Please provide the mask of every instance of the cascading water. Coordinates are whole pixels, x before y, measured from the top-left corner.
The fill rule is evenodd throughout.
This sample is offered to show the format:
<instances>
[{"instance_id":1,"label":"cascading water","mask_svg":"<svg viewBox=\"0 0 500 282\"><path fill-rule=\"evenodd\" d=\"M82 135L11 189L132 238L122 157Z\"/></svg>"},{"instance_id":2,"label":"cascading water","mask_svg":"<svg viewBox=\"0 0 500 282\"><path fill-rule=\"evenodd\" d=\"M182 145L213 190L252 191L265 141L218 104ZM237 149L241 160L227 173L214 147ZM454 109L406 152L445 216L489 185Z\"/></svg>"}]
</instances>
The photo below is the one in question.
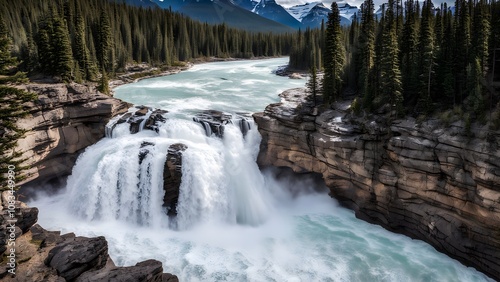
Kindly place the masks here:
<instances>
[{"instance_id":1,"label":"cascading water","mask_svg":"<svg viewBox=\"0 0 500 282\"><path fill-rule=\"evenodd\" d=\"M166 210L162 206L163 192L163 172L169 146L180 142L187 145L187 150L183 152L182 181L177 209L176 226L181 229L186 229L198 222L218 220L225 222L256 225L263 222L270 205L262 176L255 162L255 148L260 140L257 131L247 132L248 138L244 138L239 124L227 123L225 127L223 140L213 135L206 136L207 131L196 124L177 119L169 119L159 127L159 133L142 130L138 134L125 133L131 125L126 122L118 124L119 117L108 123L109 137L88 149L79 159L67 183L69 209L73 210L76 215L88 220L122 220L140 225L153 226L169 226ZM140 123L143 130L150 113Z\"/></svg>"},{"instance_id":2,"label":"cascading water","mask_svg":"<svg viewBox=\"0 0 500 282\"><path fill-rule=\"evenodd\" d=\"M106 235L110 254L116 264L126 266L151 258L162 261L166 272L174 273L183 281L489 281L487 277L437 252L427 244L388 232L380 227L356 219L351 211L339 207L326 193L323 187L312 179L268 171L261 172L255 162L259 150L260 136L254 123L244 114L261 110L268 104L276 102L277 94L288 88L303 86L304 82L275 76L270 72L286 62L286 58L258 61L204 64L177 75L146 80L116 89L116 96L138 105L146 105L167 110L156 127L144 121L155 115L152 110L142 110L140 118L135 119L132 114L142 109L132 108L129 115L113 119L107 126L107 137L89 148L80 156L66 187L58 196L42 197L30 204L40 208L39 221L44 228L86 236ZM182 155L182 177L176 217L168 216L163 203L164 170L169 148L178 143L186 145ZM205 111L211 109L232 113L232 119L220 114L225 119L224 130L219 130L220 136L213 131ZM131 134L130 117L140 124L138 133ZM204 113L205 125L192 119Z\"/></svg>"}]
</instances>

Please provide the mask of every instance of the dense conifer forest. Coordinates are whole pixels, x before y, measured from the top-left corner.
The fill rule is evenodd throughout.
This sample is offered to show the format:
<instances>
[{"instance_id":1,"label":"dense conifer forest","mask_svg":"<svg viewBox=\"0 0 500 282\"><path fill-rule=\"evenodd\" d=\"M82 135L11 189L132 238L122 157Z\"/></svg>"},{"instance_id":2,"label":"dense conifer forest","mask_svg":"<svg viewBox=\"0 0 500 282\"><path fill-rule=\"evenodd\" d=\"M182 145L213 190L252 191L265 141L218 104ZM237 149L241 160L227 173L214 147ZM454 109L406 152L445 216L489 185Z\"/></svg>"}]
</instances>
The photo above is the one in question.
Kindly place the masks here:
<instances>
[{"instance_id":1,"label":"dense conifer forest","mask_svg":"<svg viewBox=\"0 0 500 282\"><path fill-rule=\"evenodd\" d=\"M491 76L494 65L494 50L500 48L500 2L481 0L456 0L454 11L444 3L437 7L429 0L422 2L411 0L403 2L391 0L381 7L381 13L376 15L373 0L366 0L361 7L361 12L350 27L342 28L339 23L338 10L334 2L328 22L324 23L320 30L307 30L299 35L299 39L291 54L291 67L301 69L313 66L317 69L324 69L323 90L326 103L330 103L339 98L340 93L347 91L358 93L358 98L354 104L356 110L364 109L373 110L389 103L398 114L427 114L439 109L447 109L459 107L467 119L485 120L485 114L497 104L500 98L499 94L492 86L491 82L500 78Z\"/></svg>"},{"instance_id":2,"label":"dense conifer forest","mask_svg":"<svg viewBox=\"0 0 500 282\"><path fill-rule=\"evenodd\" d=\"M230 28L225 25L210 25L198 22L170 10L129 6L119 1L87 0L67 0L41 1L21 0L10 3L0 0L0 18L10 43L12 56L18 58L18 70L58 77L63 81L99 81L103 92L107 92L108 78L125 70L126 64L146 62L154 66L169 66L192 59L206 57L223 57L248 58L266 56L290 55L290 68L302 70L314 68L315 81L307 83L314 86L314 95L321 94L322 102L327 105L344 97L346 93L357 93L352 109L358 112L362 109L373 112L388 104L398 117L407 114L429 114L436 110L455 109L468 120L484 120L487 112L491 113L499 102L500 96L490 82L500 78L493 76L495 50L500 48L500 2L496 0L457 0L453 9L444 4L435 7L431 0L420 2L414 0L400 1L390 0L376 12L373 0L365 0L350 27L341 27L337 3L332 3L332 12L319 29L308 29L291 34L254 33Z\"/></svg>"},{"instance_id":3,"label":"dense conifer forest","mask_svg":"<svg viewBox=\"0 0 500 282\"><path fill-rule=\"evenodd\" d=\"M172 65L179 61L185 61L195 58L215 56L221 58L227 57L244 58L289 55L295 35L291 34L251 33L230 28L225 25L210 25L192 20L180 14L158 8L145 8L129 6L119 1L89 0L70 0L38 1L24 0L8 2L1 0L0 13L1 20L6 23L12 37L13 54L21 60L20 70L28 72L41 72L45 74L59 77L64 81L94 81L104 79L118 71L123 71L127 63L144 62L154 65Z\"/></svg>"}]
</instances>

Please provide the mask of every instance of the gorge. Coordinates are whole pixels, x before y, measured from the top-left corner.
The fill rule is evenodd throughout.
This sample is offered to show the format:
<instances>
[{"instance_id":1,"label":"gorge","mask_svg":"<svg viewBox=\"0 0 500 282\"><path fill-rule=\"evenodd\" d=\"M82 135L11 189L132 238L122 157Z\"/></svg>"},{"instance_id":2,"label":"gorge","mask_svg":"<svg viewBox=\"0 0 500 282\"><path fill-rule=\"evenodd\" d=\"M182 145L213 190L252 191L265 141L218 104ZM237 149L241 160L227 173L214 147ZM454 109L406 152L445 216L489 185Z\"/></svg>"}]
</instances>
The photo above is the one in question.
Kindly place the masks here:
<instances>
[{"instance_id":1,"label":"gorge","mask_svg":"<svg viewBox=\"0 0 500 282\"><path fill-rule=\"evenodd\" d=\"M348 182L357 183L356 175L364 176L361 182L372 180L358 163L376 167L380 163L365 161L360 153L346 156L340 168L327 168L325 162L314 160L323 153L318 145L321 140L310 137L312 131L330 130L329 135L347 130L336 115L330 115L322 120L308 114L298 116L294 107L301 103L283 96L283 103L278 105L278 94L289 88L302 87L305 81L275 76L272 71L287 62L286 58L279 59L203 64L174 76L155 78L116 88L116 97L138 106L144 105L166 111L154 130L143 130L146 122L140 124L136 133L131 131L130 123L118 123L119 116L108 123L108 137L89 147L80 155L66 186L56 195L40 195L29 204L40 208L39 221L45 229L73 232L80 236L105 236L109 243L109 252L118 266L129 266L150 258L161 261L165 271L178 275L181 281L249 281L378 280L401 281L428 280L451 281L490 281L488 277L445 256L426 243L388 232L380 227L358 220L351 211L343 208L327 195L329 189L312 175L299 177L288 172L266 169L260 170L257 164L291 168L297 172L331 173L325 179L331 193L343 200L352 199L355 204L350 206L364 219L384 218L375 207L382 206L391 199L380 184L367 193L360 189L342 189ZM175 218L170 217L163 195L165 172L169 149L177 143L182 152L182 177ZM221 136L207 136L207 129L192 118L207 110L218 110L232 115ZM434 227L437 238L445 231L439 218L429 215L426 228ZM380 183L396 183L395 171L384 167ZM256 123L246 118L250 126L245 135L238 122L253 113ZM412 217L408 210L397 223L409 219L409 224L423 228ZM398 158L405 147L392 143L393 158ZM351 176L347 173L341 174L343 168L356 173ZM151 116L153 110L144 110L145 116ZM475 267L495 277L494 272ZM423 171L434 169L423 163ZM353 146L357 148L356 141L344 141ZM264 114L257 113L271 103ZM407 200L416 206L419 200ZM174 167L180 164L169 158ZM405 199L413 199L408 191ZM372 203L369 209L362 203ZM299 108L308 113L307 106ZM144 108L130 108L135 112ZM124 114L127 107L121 106ZM490 233L493 240L497 235Z\"/></svg>"}]
</instances>

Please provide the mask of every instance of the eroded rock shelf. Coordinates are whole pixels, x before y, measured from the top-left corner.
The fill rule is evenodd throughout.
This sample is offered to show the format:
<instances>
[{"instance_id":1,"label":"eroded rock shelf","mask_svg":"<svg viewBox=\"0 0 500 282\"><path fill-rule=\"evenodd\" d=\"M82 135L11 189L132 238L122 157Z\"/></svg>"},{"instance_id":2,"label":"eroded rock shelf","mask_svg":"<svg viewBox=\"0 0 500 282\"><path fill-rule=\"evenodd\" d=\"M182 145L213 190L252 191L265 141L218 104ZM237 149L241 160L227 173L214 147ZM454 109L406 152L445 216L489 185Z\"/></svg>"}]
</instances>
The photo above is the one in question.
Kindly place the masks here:
<instances>
[{"instance_id":1,"label":"eroded rock shelf","mask_svg":"<svg viewBox=\"0 0 500 282\"><path fill-rule=\"evenodd\" d=\"M472 266L496 279L500 279L500 149L500 133L477 128L473 130L475 137L466 137L464 124L459 122L445 128L437 119L419 123L414 120L396 120L381 116L369 117L357 117L352 115L346 105L338 104L335 110L329 110L317 115L313 103L306 98L303 89L292 89L281 94L282 102L268 106L264 112L253 114L262 137L258 163L262 166L288 167L299 173L312 172L321 174L331 192L341 203L355 211L357 217L382 226L393 231L426 241L436 248L467 265Z\"/></svg>"}]
</instances>

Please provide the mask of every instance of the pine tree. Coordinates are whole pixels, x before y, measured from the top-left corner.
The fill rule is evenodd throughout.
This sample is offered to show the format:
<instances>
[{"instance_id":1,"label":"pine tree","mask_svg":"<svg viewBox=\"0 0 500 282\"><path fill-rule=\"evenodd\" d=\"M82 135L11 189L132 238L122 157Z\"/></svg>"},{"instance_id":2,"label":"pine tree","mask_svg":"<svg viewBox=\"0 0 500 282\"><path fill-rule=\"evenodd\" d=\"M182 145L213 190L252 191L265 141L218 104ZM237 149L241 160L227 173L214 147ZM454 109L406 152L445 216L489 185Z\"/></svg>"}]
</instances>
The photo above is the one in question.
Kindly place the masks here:
<instances>
[{"instance_id":1,"label":"pine tree","mask_svg":"<svg viewBox=\"0 0 500 282\"><path fill-rule=\"evenodd\" d=\"M63 19L56 15L53 18L53 31L52 35L50 39L50 48L53 58L53 74L61 77L65 81L70 81L72 78L72 73L73 59L69 36L66 25Z\"/></svg>"},{"instance_id":2,"label":"pine tree","mask_svg":"<svg viewBox=\"0 0 500 282\"><path fill-rule=\"evenodd\" d=\"M402 113L403 109L403 103L402 88L401 75L399 67L399 51L396 33L396 22L394 14L394 0L389 0L384 24L382 32L382 43L380 57L381 57L380 76L380 89L383 101L389 102L398 115Z\"/></svg>"},{"instance_id":3,"label":"pine tree","mask_svg":"<svg viewBox=\"0 0 500 282\"><path fill-rule=\"evenodd\" d=\"M415 105L417 100L419 84L418 70L417 49L418 41L416 24L417 26L417 20L419 16L416 11L415 1L410 0L405 3L405 12L406 16L402 34L400 59L402 68L403 89L404 99L409 105Z\"/></svg>"},{"instance_id":4,"label":"pine tree","mask_svg":"<svg viewBox=\"0 0 500 282\"><path fill-rule=\"evenodd\" d=\"M16 167L16 182L21 180L20 176L25 167L19 165L25 160L21 158L22 153L14 150L18 140L24 135L25 131L20 129L16 124L16 120L27 115L26 108L22 105L29 101L33 101L36 97L35 95L22 90L11 87L0 85L0 104L5 106L0 108L0 182L5 183L7 178L6 172L8 172L11 165Z\"/></svg>"},{"instance_id":5,"label":"pine tree","mask_svg":"<svg viewBox=\"0 0 500 282\"><path fill-rule=\"evenodd\" d=\"M467 4L466 0L457 0L455 8L455 43L454 61L455 87L454 87L456 99L460 104L464 98L464 91L467 87L466 83L467 79L466 70L471 61L469 57L471 40L470 27L470 20L469 7Z\"/></svg>"},{"instance_id":6,"label":"pine tree","mask_svg":"<svg viewBox=\"0 0 500 282\"><path fill-rule=\"evenodd\" d=\"M473 32L474 35L472 47L473 47L472 62L474 65L477 58L480 63L480 67L482 75L486 75L488 68L489 63L488 59L489 55L489 40L491 31L490 20L490 16L486 5L485 0L479 0L476 5L474 9Z\"/></svg>"},{"instance_id":7,"label":"pine tree","mask_svg":"<svg viewBox=\"0 0 500 282\"><path fill-rule=\"evenodd\" d=\"M317 96L321 94L322 90L321 88L322 88L321 84L317 76L317 71L315 66L313 65L311 68L310 73L310 77L306 85L308 94L312 95L311 99L312 99L314 106L316 106L318 101Z\"/></svg>"},{"instance_id":8,"label":"pine tree","mask_svg":"<svg viewBox=\"0 0 500 282\"><path fill-rule=\"evenodd\" d=\"M4 72L7 68L8 67L15 63L16 59L11 56L11 48L12 48L10 36L9 34L5 23L0 14L0 74Z\"/></svg>"},{"instance_id":9,"label":"pine tree","mask_svg":"<svg viewBox=\"0 0 500 282\"><path fill-rule=\"evenodd\" d=\"M455 96L454 90L455 82L454 84L453 66L454 36L453 38L454 31L452 21L452 16L451 12L448 8L445 2L442 7L443 21L443 33L442 40L437 42L440 47L438 51L438 55L436 59L437 63L437 80L436 92L440 95L436 95L436 99L446 106L444 107L455 106L448 101L453 101Z\"/></svg>"},{"instance_id":10,"label":"pine tree","mask_svg":"<svg viewBox=\"0 0 500 282\"><path fill-rule=\"evenodd\" d=\"M371 108L373 99L374 90L370 87L374 64L375 56L375 30L374 7L373 0L365 0L361 7L362 18L361 19L361 25L359 39L359 60L360 66L358 82L359 80L359 91L363 99L363 105L367 108Z\"/></svg>"},{"instance_id":11,"label":"pine tree","mask_svg":"<svg viewBox=\"0 0 500 282\"><path fill-rule=\"evenodd\" d=\"M422 17L420 25L418 52L419 80L419 92L418 90L420 108L427 112L430 112L431 96L431 80L433 71L434 57L434 48L435 44L434 39L434 32L432 22L434 8L431 0L426 0L423 5L422 10Z\"/></svg>"},{"instance_id":12,"label":"pine tree","mask_svg":"<svg viewBox=\"0 0 500 282\"><path fill-rule=\"evenodd\" d=\"M98 32L96 53L100 69L103 71L107 70L109 66L109 52L112 45L111 30L109 20L108 12L104 9L101 13L99 23L99 28Z\"/></svg>"},{"instance_id":13,"label":"pine tree","mask_svg":"<svg viewBox=\"0 0 500 282\"><path fill-rule=\"evenodd\" d=\"M326 29L325 46L325 50L323 58L324 73L323 84L323 89L324 103L329 104L340 97L342 86L342 78L345 59L345 52L341 37L340 17L337 3L333 2L331 8L332 12L329 14Z\"/></svg>"},{"instance_id":14,"label":"pine tree","mask_svg":"<svg viewBox=\"0 0 500 282\"><path fill-rule=\"evenodd\" d=\"M79 11L77 11L76 18L75 29L74 52L73 52L79 67L80 71L84 80L93 80L95 76L95 73L93 65L90 59L90 55L89 50L86 44L85 29L85 23L83 18Z\"/></svg>"}]
</instances>

